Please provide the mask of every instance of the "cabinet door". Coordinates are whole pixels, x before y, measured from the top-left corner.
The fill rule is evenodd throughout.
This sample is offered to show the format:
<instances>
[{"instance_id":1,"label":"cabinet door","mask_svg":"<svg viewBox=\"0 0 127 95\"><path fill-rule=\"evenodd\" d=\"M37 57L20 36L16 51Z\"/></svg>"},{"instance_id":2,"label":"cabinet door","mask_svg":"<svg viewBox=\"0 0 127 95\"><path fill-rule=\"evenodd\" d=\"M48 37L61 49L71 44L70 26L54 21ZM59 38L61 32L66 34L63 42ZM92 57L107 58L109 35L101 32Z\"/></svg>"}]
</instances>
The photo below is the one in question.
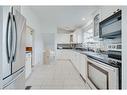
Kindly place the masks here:
<instances>
[{"instance_id":1,"label":"cabinet door","mask_svg":"<svg viewBox=\"0 0 127 95\"><path fill-rule=\"evenodd\" d=\"M86 77L87 73L86 75L87 71L87 64L86 66L87 56L86 55L82 55L81 58L82 59L81 64L81 73L82 77L86 80L86 79L87 75Z\"/></svg>"},{"instance_id":2,"label":"cabinet door","mask_svg":"<svg viewBox=\"0 0 127 95\"><path fill-rule=\"evenodd\" d=\"M61 44L66 43L64 44L70 43L70 34L61 34L63 33L59 34L61 33L57 34L57 43Z\"/></svg>"},{"instance_id":3,"label":"cabinet door","mask_svg":"<svg viewBox=\"0 0 127 95\"><path fill-rule=\"evenodd\" d=\"M64 55L63 52L64 54L63 50L57 50L56 60L57 59L64 59Z\"/></svg>"},{"instance_id":4,"label":"cabinet door","mask_svg":"<svg viewBox=\"0 0 127 95\"><path fill-rule=\"evenodd\" d=\"M79 70L79 71L82 76L82 72L83 60L83 56L82 58L83 54L80 54L79 57L79 67L80 65Z\"/></svg>"},{"instance_id":5,"label":"cabinet door","mask_svg":"<svg viewBox=\"0 0 127 95\"><path fill-rule=\"evenodd\" d=\"M76 67L78 71L79 73L80 71L80 53L76 52Z\"/></svg>"},{"instance_id":6,"label":"cabinet door","mask_svg":"<svg viewBox=\"0 0 127 95\"><path fill-rule=\"evenodd\" d=\"M72 59L72 51L70 50L68 50L68 57L71 62Z\"/></svg>"},{"instance_id":7,"label":"cabinet door","mask_svg":"<svg viewBox=\"0 0 127 95\"><path fill-rule=\"evenodd\" d=\"M77 43L76 33L73 33L73 43Z\"/></svg>"},{"instance_id":8,"label":"cabinet door","mask_svg":"<svg viewBox=\"0 0 127 95\"><path fill-rule=\"evenodd\" d=\"M70 50L57 50L56 60L57 59L63 59L67 60L71 58L70 55Z\"/></svg>"},{"instance_id":9,"label":"cabinet door","mask_svg":"<svg viewBox=\"0 0 127 95\"><path fill-rule=\"evenodd\" d=\"M66 49L65 54L66 59L70 60L71 58L71 50L67 50Z\"/></svg>"},{"instance_id":10,"label":"cabinet door","mask_svg":"<svg viewBox=\"0 0 127 95\"><path fill-rule=\"evenodd\" d=\"M72 51L71 56L71 60L74 66L75 66L75 53L76 52Z\"/></svg>"},{"instance_id":11,"label":"cabinet door","mask_svg":"<svg viewBox=\"0 0 127 95\"><path fill-rule=\"evenodd\" d=\"M97 14L94 18L94 37L99 37L99 24L100 18L100 14Z\"/></svg>"},{"instance_id":12,"label":"cabinet door","mask_svg":"<svg viewBox=\"0 0 127 95\"><path fill-rule=\"evenodd\" d=\"M66 61L67 57L67 51L66 50L62 50L62 59L65 59Z\"/></svg>"},{"instance_id":13,"label":"cabinet door","mask_svg":"<svg viewBox=\"0 0 127 95\"><path fill-rule=\"evenodd\" d=\"M82 71L82 69L81 69L84 63L86 63L84 61L85 57L84 59L83 54L81 54L78 52L72 51L71 54L71 60L73 64L80 74ZM85 69L84 67L83 71Z\"/></svg>"},{"instance_id":14,"label":"cabinet door","mask_svg":"<svg viewBox=\"0 0 127 95\"><path fill-rule=\"evenodd\" d=\"M77 52L74 51L73 62L74 65L76 69L78 69L77 66Z\"/></svg>"},{"instance_id":15,"label":"cabinet door","mask_svg":"<svg viewBox=\"0 0 127 95\"><path fill-rule=\"evenodd\" d=\"M78 52L76 54L76 67L79 73L81 74L82 69L81 71L83 60L84 62L84 58L82 56L84 55Z\"/></svg>"},{"instance_id":16,"label":"cabinet door","mask_svg":"<svg viewBox=\"0 0 127 95\"><path fill-rule=\"evenodd\" d=\"M101 7L101 21L102 21L112 15L119 9L121 10L123 8L119 6L103 6L105 7Z\"/></svg>"}]
</instances>

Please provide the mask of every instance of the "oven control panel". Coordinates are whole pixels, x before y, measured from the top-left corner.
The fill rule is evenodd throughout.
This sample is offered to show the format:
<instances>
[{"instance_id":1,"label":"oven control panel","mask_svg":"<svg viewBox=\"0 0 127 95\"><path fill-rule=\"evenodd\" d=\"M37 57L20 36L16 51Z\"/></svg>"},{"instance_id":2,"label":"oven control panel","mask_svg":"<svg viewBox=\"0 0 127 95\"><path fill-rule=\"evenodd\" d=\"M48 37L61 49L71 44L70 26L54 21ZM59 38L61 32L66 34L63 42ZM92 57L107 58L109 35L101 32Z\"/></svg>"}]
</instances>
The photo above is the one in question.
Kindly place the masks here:
<instances>
[{"instance_id":1,"label":"oven control panel","mask_svg":"<svg viewBox=\"0 0 127 95\"><path fill-rule=\"evenodd\" d=\"M108 50L121 51L122 47L122 45L120 44L109 44L108 46Z\"/></svg>"}]
</instances>

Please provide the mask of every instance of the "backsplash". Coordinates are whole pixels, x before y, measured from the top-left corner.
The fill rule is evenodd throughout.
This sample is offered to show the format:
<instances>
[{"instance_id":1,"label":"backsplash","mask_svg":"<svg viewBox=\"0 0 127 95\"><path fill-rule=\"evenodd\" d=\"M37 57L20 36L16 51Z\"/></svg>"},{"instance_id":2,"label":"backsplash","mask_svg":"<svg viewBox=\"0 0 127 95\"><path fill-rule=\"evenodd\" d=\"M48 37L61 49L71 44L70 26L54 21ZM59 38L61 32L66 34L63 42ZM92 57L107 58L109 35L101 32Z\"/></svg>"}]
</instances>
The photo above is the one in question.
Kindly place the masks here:
<instances>
[{"instance_id":1,"label":"backsplash","mask_svg":"<svg viewBox=\"0 0 127 95\"><path fill-rule=\"evenodd\" d=\"M121 37L117 37L119 38L111 39L102 39L100 40L96 39L95 41L95 38L92 42L88 42L81 44L83 45L79 45L79 47L83 46L81 47L84 48L89 49L87 48L92 49L95 51L99 50L106 51L108 50L108 45L110 44L114 44L121 43Z\"/></svg>"},{"instance_id":2,"label":"backsplash","mask_svg":"<svg viewBox=\"0 0 127 95\"><path fill-rule=\"evenodd\" d=\"M104 39L101 41L100 42L100 49L107 51L107 48L109 44L116 44L121 43L121 37L113 39Z\"/></svg>"},{"instance_id":3,"label":"backsplash","mask_svg":"<svg viewBox=\"0 0 127 95\"><path fill-rule=\"evenodd\" d=\"M95 51L101 50L102 51L107 51L108 49L108 45L110 44L114 44L121 43L121 37L117 37L119 38L111 39L100 39L102 40L95 39L97 40L94 39L91 41L83 43L71 44L73 43L67 44L57 44L57 48L60 49L60 48L67 49L79 48L84 49L89 49Z\"/></svg>"},{"instance_id":4,"label":"backsplash","mask_svg":"<svg viewBox=\"0 0 127 95\"><path fill-rule=\"evenodd\" d=\"M57 49L71 49L76 47L76 44L57 44Z\"/></svg>"}]
</instances>

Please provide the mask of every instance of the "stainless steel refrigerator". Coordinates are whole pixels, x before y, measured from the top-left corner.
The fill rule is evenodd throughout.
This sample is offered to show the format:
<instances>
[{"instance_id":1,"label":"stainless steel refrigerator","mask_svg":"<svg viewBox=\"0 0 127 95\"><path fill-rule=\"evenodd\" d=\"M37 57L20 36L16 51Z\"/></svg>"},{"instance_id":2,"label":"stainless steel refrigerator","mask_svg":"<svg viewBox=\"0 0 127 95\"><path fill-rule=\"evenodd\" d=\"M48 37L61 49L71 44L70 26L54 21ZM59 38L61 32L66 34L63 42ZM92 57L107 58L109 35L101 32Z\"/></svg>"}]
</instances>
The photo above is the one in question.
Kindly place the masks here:
<instances>
[{"instance_id":1,"label":"stainless steel refrigerator","mask_svg":"<svg viewBox=\"0 0 127 95\"><path fill-rule=\"evenodd\" d=\"M25 62L25 40L26 22L25 17L14 7L7 6L3 6L2 9L2 14L3 18L2 23L2 47L1 45L2 49L2 89L24 89L25 87L25 68L24 70Z\"/></svg>"}]
</instances>

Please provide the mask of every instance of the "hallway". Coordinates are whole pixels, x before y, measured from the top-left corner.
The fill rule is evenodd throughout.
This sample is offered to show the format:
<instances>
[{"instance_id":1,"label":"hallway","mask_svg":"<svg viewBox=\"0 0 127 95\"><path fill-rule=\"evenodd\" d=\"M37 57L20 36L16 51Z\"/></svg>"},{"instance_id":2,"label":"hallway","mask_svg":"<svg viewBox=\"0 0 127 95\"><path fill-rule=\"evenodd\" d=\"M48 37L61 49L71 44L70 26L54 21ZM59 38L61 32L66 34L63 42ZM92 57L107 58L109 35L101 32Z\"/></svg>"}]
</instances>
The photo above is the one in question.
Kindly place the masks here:
<instances>
[{"instance_id":1,"label":"hallway","mask_svg":"<svg viewBox=\"0 0 127 95\"><path fill-rule=\"evenodd\" d=\"M26 86L32 86L31 89L90 89L88 85L84 82L79 74L74 67L70 61L64 60L58 60L55 64L45 65L40 64L35 66L33 69L33 71L31 75L27 81L26 82Z\"/></svg>"}]
</instances>

